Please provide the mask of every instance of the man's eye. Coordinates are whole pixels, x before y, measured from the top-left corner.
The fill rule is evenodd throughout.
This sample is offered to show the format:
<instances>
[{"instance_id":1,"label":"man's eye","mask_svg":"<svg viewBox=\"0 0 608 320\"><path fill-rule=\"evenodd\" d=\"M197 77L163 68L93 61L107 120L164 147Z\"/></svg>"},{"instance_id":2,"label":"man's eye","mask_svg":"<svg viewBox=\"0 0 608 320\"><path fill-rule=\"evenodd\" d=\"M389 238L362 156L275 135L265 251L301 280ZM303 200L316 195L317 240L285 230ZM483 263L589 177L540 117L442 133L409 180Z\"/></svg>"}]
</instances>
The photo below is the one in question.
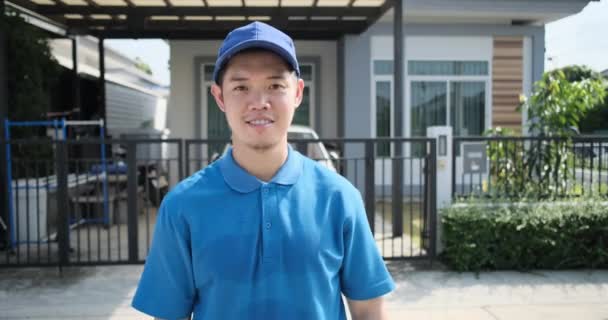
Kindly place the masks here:
<instances>
[{"instance_id":1,"label":"man's eye","mask_svg":"<svg viewBox=\"0 0 608 320\"><path fill-rule=\"evenodd\" d=\"M285 87L281 84L272 84L270 88L273 90L279 90L284 88Z\"/></svg>"},{"instance_id":2,"label":"man's eye","mask_svg":"<svg viewBox=\"0 0 608 320\"><path fill-rule=\"evenodd\" d=\"M236 91L245 91L248 89L244 86L238 86L233 89Z\"/></svg>"}]
</instances>

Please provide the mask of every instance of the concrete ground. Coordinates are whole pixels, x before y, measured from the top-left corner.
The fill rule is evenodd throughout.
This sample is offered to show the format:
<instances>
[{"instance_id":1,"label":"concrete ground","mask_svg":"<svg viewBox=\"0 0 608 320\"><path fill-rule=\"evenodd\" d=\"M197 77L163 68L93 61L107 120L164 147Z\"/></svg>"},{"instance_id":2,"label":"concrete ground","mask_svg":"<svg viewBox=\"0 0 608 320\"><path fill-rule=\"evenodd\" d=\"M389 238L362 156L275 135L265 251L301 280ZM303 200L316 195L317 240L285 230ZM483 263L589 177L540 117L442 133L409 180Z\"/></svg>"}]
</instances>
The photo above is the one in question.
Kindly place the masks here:
<instances>
[{"instance_id":1,"label":"concrete ground","mask_svg":"<svg viewBox=\"0 0 608 320\"><path fill-rule=\"evenodd\" d=\"M440 270L436 265L431 272L424 266L415 267L406 262L389 262L389 268L397 284L397 289L387 297L387 308L391 319L435 320L443 319L489 320L502 319L547 319L608 320L608 270L584 271L540 271L527 273L513 272L500 272L482 273L477 276L471 273L457 273ZM129 307L143 266L104 266L100 267L73 267L64 269L61 277L57 268L0 269L0 319L117 319L151 319Z\"/></svg>"}]
</instances>

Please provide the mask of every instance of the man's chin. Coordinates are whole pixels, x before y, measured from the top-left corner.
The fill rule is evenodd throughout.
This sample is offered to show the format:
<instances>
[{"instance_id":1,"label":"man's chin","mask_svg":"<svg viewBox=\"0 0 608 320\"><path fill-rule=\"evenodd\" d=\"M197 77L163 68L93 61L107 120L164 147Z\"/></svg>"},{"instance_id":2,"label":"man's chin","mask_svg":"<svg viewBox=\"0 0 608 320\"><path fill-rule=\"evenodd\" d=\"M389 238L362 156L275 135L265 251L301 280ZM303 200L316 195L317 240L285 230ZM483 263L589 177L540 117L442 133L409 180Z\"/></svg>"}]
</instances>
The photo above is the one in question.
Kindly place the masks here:
<instances>
[{"instance_id":1,"label":"man's chin","mask_svg":"<svg viewBox=\"0 0 608 320\"><path fill-rule=\"evenodd\" d=\"M245 144L245 146L249 149L250 149L259 153L262 153L267 152L277 147L279 143L280 142L257 141L259 142L250 142Z\"/></svg>"}]
</instances>

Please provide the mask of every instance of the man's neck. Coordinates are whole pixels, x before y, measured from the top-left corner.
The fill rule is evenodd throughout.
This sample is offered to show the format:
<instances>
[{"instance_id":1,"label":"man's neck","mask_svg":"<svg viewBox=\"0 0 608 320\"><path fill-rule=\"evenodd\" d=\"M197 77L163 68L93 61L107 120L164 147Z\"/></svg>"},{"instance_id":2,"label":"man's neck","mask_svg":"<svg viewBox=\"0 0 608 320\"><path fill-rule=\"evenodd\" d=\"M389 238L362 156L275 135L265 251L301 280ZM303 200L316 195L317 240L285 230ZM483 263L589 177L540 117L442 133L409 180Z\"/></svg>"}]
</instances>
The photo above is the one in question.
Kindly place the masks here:
<instances>
[{"instance_id":1,"label":"man's neck","mask_svg":"<svg viewBox=\"0 0 608 320\"><path fill-rule=\"evenodd\" d=\"M234 160L245 170L252 175L265 182L270 181L285 162L287 160L288 154L287 141L280 143L269 149L262 151L256 150L243 145L234 145L232 151Z\"/></svg>"}]
</instances>

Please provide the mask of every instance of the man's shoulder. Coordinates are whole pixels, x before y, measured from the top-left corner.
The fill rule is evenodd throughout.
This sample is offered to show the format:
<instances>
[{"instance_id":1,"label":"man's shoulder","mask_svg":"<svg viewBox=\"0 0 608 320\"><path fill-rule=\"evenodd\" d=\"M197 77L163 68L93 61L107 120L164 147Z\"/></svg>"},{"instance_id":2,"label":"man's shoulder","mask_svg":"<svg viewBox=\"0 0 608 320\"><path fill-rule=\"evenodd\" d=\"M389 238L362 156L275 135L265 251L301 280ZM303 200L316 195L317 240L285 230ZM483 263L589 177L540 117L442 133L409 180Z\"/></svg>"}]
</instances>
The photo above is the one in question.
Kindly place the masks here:
<instances>
[{"instance_id":1,"label":"man's shoulder","mask_svg":"<svg viewBox=\"0 0 608 320\"><path fill-rule=\"evenodd\" d=\"M199 202L202 197L209 196L225 187L225 183L218 166L217 163L213 163L208 166L200 170L188 177L178 182L166 196L165 198L167 202L180 203L186 203L190 200Z\"/></svg>"}]
</instances>

